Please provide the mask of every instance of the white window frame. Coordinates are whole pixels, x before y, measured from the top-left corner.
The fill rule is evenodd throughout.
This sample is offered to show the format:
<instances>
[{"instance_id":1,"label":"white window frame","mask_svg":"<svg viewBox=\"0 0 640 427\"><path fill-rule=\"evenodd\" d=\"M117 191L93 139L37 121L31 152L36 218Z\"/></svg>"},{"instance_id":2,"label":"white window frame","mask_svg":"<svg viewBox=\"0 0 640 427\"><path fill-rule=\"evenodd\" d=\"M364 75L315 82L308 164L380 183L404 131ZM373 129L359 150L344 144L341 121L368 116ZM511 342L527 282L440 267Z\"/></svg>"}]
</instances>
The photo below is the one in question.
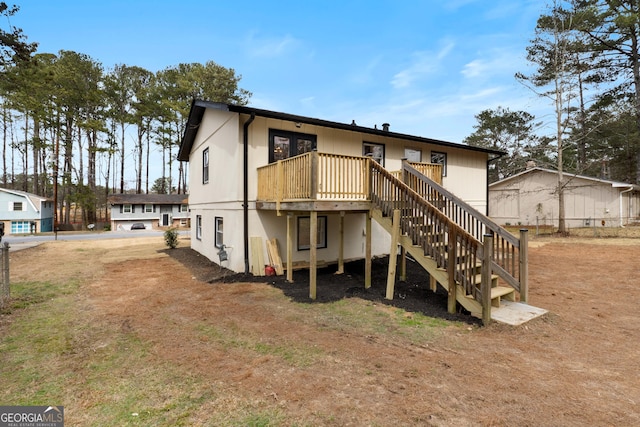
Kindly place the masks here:
<instances>
[{"instance_id":1,"label":"white window frame","mask_svg":"<svg viewBox=\"0 0 640 427\"><path fill-rule=\"evenodd\" d=\"M153 204L145 204L144 207L144 212L147 213L152 213L153 211Z\"/></svg>"},{"instance_id":2,"label":"white window frame","mask_svg":"<svg viewBox=\"0 0 640 427\"><path fill-rule=\"evenodd\" d=\"M188 204L181 204L180 207L180 212L188 212L189 208L188 209Z\"/></svg>"},{"instance_id":3,"label":"white window frame","mask_svg":"<svg viewBox=\"0 0 640 427\"><path fill-rule=\"evenodd\" d=\"M196 239L201 240L202 238L202 216L200 215L196 215L196 225L195 229L196 235Z\"/></svg>"},{"instance_id":4,"label":"white window frame","mask_svg":"<svg viewBox=\"0 0 640 427\"><path fill-rule=\"evenodd\" d=\"M209 147L208 147L203 150L202 167L202 183L206 185L209 181L209 168L210 160L209 151Z\"/></svg>"},{"instance_id":5,"label":"white window frame","mask_svg":"<svg viewBox=\"0 0 640 427\"><path fill-rule=\"evenodd\" d=\"M25 234L30 233L31 227L30 221L23 221L13 221L12 220L10 229L12 234Z\"/></svg>"},{"instance_id":6,"label":"white window frame","mask_svg":"<svg viewBox=\"0 0 640 427\"><path fill-rule=\"evenodd\" d=\"M223 217L215 217L214 222L215 228L214 243L216 248L221 248L224 244L224 236Z\"/></svg>"},{"instance_id":7,"label":"white window frame","mask_svg":"<svg viewBox=\"0 0 640 427\"><path fill-rule=\"evenodd\" d=\"M132 213L133 211L133 209L132 204L123 204L123 213Z\"/></svg>"}]
</instances>

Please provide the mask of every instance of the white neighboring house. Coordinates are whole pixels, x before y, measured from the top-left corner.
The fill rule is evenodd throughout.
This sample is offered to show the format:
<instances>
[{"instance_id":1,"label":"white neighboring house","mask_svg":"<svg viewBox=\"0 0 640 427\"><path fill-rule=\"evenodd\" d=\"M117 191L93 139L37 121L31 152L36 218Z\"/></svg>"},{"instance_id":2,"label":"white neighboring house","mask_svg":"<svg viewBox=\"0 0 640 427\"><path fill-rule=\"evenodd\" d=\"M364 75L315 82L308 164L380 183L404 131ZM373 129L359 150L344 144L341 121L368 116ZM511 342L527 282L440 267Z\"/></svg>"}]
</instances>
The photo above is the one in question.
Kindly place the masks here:
<instances>
[{"instance_id":1,"label":"white neighboring house","mask_svg":"<svg viewBox=\"0 0 640 427\"><path fill-rule=\"evenodd\" d=\"M116 194L109 196L108 201L111 207L111 230L130 230L133 224L144 224L145 229L159 229L171 227L182 228L190 228L190 220L188 195L182 194L172 194L168 195L158 194Z\"/></svg>"},{"instance_id":2,"label":"white neighboring house","mask_svg":"<svg viewBox=\"0 0 640 427\"><path fill-rule=\"evenodd\" d=\"M4 223L4 230L5 234L21 234L53 231L53 203L52 199L40 196L27 192L16 190L0 188L0 222Z\"/></svg>"},{"instance_id":3,"label":"white neighboring house","mask_svg":"<svg viewBox=\"0 0 640 427\"><path fill-rule=\"evenodd\" d=\"M567 227L604 226L621 226L640 221L640 186L633 184L606 180L573 174L565 173L563 179L567 182L564 193L565 203L565 219ZM489 216L500 224L523 225L549 225L558 226L558 197L557 193L558 171L535 167L489 185Z\"/></svg>"},{"instance_id":4,"label":"white neighboring house","mask_svg":"<svg viewBox=\"0 0 640 427\"><path fill-rule=\"evenodd\" d=\"M442 173L441 181L444 187L481 212L487 213L487 164L503 152L392 132L386 123L379 128L340 123L249 107L194 100L178 156L179 160L189 162L190 206L193 223L191 231L191 248L234 271L249 273L252 258L268 260L265 248L251 248L250 238L277 239L283 252L290 250L293 267L310 262L310 222L317 214L317 260L330 263L342 257L346 260L365 258L366 219L372 207L367 192L370 171L358 166L371 157L389 171L400 171L403 158L428 165L436 164ZM390 236L377 223L373 223L372 256L389 254ZM286 189L276 185L279 176L284 178ZM226 260L219 258L221 248L226 250ZM318 175L308 172L319 168ZM293 245L283 244L292 241Z\"/></svg>"}]
</instances>

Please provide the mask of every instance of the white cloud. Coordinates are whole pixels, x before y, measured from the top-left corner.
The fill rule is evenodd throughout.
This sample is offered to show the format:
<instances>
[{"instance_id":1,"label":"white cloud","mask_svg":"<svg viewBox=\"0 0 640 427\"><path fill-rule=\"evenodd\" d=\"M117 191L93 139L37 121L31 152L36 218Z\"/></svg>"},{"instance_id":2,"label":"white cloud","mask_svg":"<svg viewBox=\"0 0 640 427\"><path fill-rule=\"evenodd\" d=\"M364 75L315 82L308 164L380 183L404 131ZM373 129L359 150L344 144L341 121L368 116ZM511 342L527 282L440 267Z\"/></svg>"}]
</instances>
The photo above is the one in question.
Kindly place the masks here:
<instances>
[{"instance_id":1,"label":"white cloud","mask_svg":"<svg viewBox=\"0 0 640 427\"><path fill-rule=\"evenodd\" d=\"M246 50L250 56L264 58L273 58L282 56L290 53L297 49L301 42L297 39L288 34L280 37L259 37L254 33L250 33L246 39L245 44Z\"/></svg>"},{"instance_id":2,"label":"white cloud","mask_svg":"<svg viewBox=\"0 0 640 427\"><path fill-rule=\"evenodd\" d=\"M315 98L315 96L310 96L308 97L307 97L300 99L300 104L305 107L308 108L315 108L315 102L314 104Z\"/></svg>"},{"instance_id":3,"label":"white cloud","mask_svg":"<svg viewBox=\"0 0 640 427\"><path fill-rule=\"evenodd\" d=\"M456 11L460 8L468 5L474 3L475 3L479 0L448 0L443 7L446 10L452 11Z\"/></svg>"},{"instance_id":4,"label":"white cloud","mask_svg":"<svg viewBox=\"0 0 640 427\"><path fill-rule=\"evenodd\" d=\"M356 84L366 84L370 83L374 81L374 74L376 70L377 70L383 59L383 55L378 55L368 61L365 66L360 68L352 74L351 81Z\"/></svg>"},{"instance_id":5,"label":"white cloud","mask_svg":"<svg viewBox=\"0 0 640 427\"><path fill-rule=\"evenodd\" d=\"M397 89L407 88L413 84L413 82L433 72L438 69L440 64L455 47L455 43L449 40L445 42L443 46L437 53L427 52L416 52L412 54L413 58L412 63L409 67L395 74L391 82L392 86Z\"/></svg>"},{"instance_id":6,"label":"white cloud","mask_svg":"<svg viewBox=\"0 0 640 427\"><path fill-rule=\"evenodd\" d=\"M504 49L500 50L495 50L482 52L478 54L479 58L474 59L464 65L461 74L468 79L475 79L479 78L488 79L506 75L512 79L515 73L522 64L517 60L520 54L511 50Z\"/></svg>"}]
</instances>

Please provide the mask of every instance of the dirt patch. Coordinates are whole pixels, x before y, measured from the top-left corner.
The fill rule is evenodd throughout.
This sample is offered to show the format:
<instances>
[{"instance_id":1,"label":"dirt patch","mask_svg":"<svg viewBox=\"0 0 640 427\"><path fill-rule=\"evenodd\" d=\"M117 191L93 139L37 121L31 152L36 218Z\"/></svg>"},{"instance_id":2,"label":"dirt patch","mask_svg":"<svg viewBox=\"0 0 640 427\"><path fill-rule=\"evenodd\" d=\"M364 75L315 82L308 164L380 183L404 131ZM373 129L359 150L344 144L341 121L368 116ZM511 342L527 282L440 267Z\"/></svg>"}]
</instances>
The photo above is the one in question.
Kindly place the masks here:
<instances>
[{"instance_id":1,"label":"dirt patch","mask_svg":"<svg viewBox=\"0 0 640 427\"><path fill-rule=\"evenodd\" d=\"M321 272L316 303L308 299L308 271L297 272L291 285L280 278L251 281L221 269L186 247L167 251L159 244L136 249L136 258L127 260L122 249L117 259L100 265L101 256L87 255L102 267L81 270L90 275L78 298L96 323L103 322L151 343L156 361L183 366L211 385L222 398L203 402L187 423L208 426L212 411L224 411L240 401L282 414L275 425L524 426L640 425L640 394L636 373L640 348L640 324L637 312L640 246L552 240L530 249L530 303L550 310L550 315L517 328L496 324L481 328L465 314L447 315L445 294L430 292L424 274L410 268L407 282L398 284L393 306L383 300L387 266L382 258L374 263L374 282L371 290L363 290L362 266L354 262L342 276L328 269ZM434 317L459 320L420 342L405 337L406 327L391 326L389 315L400 308ZM336 323L329 309L346 297L346 305L380 313L379 324ZM18 270L41 260L45 268L55 268L55 262L42 256L49 246L17 254L12 266ZM23 278L30 276L28 270L20 271Z\"/></svg>"}]
</instances>

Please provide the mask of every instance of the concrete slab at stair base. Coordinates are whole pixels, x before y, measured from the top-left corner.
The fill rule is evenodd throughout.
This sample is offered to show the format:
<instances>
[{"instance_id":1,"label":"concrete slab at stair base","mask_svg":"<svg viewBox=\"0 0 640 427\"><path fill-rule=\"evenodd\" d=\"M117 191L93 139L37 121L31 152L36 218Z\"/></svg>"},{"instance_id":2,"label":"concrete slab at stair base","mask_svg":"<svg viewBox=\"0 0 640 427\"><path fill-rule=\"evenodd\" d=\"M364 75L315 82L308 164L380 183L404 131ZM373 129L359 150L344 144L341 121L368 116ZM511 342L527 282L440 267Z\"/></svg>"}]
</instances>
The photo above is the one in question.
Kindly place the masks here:
<instances>
[{"instance_id":1,"label":"concrete slab at stair base","mask_svg":"<svg viewBox=\"0 0 640 427\"><path fill-rule=\"evenodd\" d=\"M491 312L491 319L497 322L515 326L520 325L545 314L549 311L523 303L502 300L499 308L492 307Z\"/></svg>"}]
</instances>

